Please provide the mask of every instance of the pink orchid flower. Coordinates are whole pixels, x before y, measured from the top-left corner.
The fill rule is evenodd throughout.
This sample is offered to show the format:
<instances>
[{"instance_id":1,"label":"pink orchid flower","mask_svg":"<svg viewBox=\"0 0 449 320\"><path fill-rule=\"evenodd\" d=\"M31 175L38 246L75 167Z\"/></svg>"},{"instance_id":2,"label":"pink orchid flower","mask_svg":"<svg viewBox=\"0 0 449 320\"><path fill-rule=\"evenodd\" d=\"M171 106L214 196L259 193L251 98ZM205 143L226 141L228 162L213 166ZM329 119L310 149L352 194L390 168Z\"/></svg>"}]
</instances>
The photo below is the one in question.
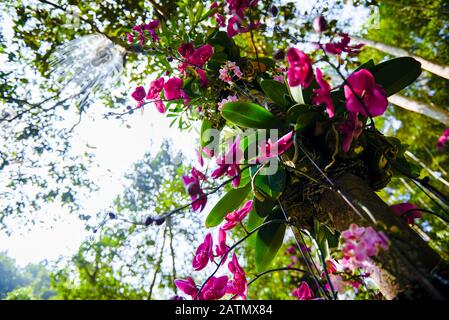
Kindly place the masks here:
<instances>
[{"instance_id":1,"label":"pink orchid flower","mask_svg":"<svg viewBox=\"0 0 449 320\"><path fill-rule=\"evenodd\" d=\"M298 300L312 300L314 297L314 295L312 291L307 282L303 281L302 281L298 288L294 290L293 289L292 295L296 297L297 297Z\"/></svg>"},{"instance_id":2,"label":"pink orchid flower","mask_svg":"<svg viewBox=\"0 0 449 320\"><path fill-rule=\"evenodd\" d=\"M347 80L348 85L344 85L344 92L346 100L346 106L347 110L353 113L356 113L360 112L364 117L371 116L373 117L381 115L386 111L388 104L387 95L385 91L380 85L375 83L374 77L371 72L365 69L363 69L350 75ZM363 101L364 106L360 103L359 99Z\"/></svg>"},{"instance_id":3,"label":"pink orchid flower","mask_svg":"<svg viewBox=\"0 0 449 320\"><path fill-rule=\"evenodd\" d=\"M227 61L226 64L223 65L219 71L219 79L229 84L233 83L233 76L234 76L240 79L243 75L243 74L240 69L236 64L236 63L231 61Z\"/></svg>"},{"instance_id":4,"label":"pink orchid flower","mask_svg":"<svg viewBox=\"0 0 449 320\"><path fill-rule=\"evenodd\" d=\"M230 177L234 177L233 181L233 185L236 189L240 183L241 174L240 165L242 161L243 157L243 153L240 147L240 137L237 136L233 144L230 144L228 153L224 154L218 158L217 158L216 162L219 167L212 172L212 178L217 179L221 177L225 174Z\"/></svg>"},{"instance_id":5,"label":"pink orchid flower","mask_svg":"<svg viewBox=\"0 0 449 320\"><path fill-rule=\"evenodd\" d=\"M146 97L147 100L158 100L154 102L157 109L160 113L164 113L165 111L165 106L163 102L162 102L160 98L160 94L163 89L164 82L164 78L160 78L155 80L150 83L150 86L147 94Z\"/></svg>"},{"instance_id":6,"label":"pink orchid flower","mask_svg":"<svg viewBox=\"0 0 449 320\"><path fill-rule=\"evenodd\" d=\"M226 222L225 221L224 225L220 228L226 231L231 229L235 227L238 223L242 221L252 209L253 205L253 200L248 200L250 201L246 202L244 206L232 212L227 214L224 218Z\"/></svg>"},{"instance_id":7,"label":"pink orchid flower","mask_svg":"<svg viewBox=\"0 0 449 320\"><path fill-rule=\"evenodd\" d=\"M409 203L402 203L398 204L392 205L390 207L396 215L400 217L405 220L407 224L414 225L415 223L415 219L419 219L422 218L422 213L418 208L416 205Z\"/></svg>"},{"instance_id":8,"label":"pink orchid flower","mask_svg":"<svg viewBox=\"0 0 449 320\"><path fill-rule=\"evenodd\" d=\"M207 265L209 261L213 261L214 257L212 252L213 246L212 234L208 233L205 238L202 244L197 248L195 256L193 260L192 265L195 271L198 271L204 269Z\"/></svg>"},{"instance_id":9,"label":"pink orchid flower","mask_svg":"<svg viewBox=\"0 0 449 320\"><path fill-rule=\"evenodd\" d=\"M143 86L139 86L135 88L135 89L131 94L132 97L138 102L142 102L145 98L146 94L145 90Z\"/></svg>"},{"instance_id":10,"label":"pink orchid flower","mask_svg":"<svg viewBox=\"0 0 449 320\"><path fill-rule=\"evenodd\" d=\"M236 95L232 95L231 97L231 95L226 98L222 100L218 103L218 110L220 110L221 111L224 105L225 104L229 102L235 102L239 100L237 96Z\"/></svg>"},{"instance_id":11,"label":"pink orchid flower","mask_svg":"<svg viewBox=\"0 0 449 320\"><path fill-rule=\"evenodd\" d=\"M134 38L133 34L129 33L127 33L127 35L126 33L127 41L130 45L131 44L134 42Z\"/></svg>"},{"instance_id":12,"label":"pink orchid flower","mask_svg":"<svg viewBox=\"0 0 449 320\"><path fill-rule=\"evenodd\" d=\"M271 142L270 138L267 143L259 148L260 153L256 160L257 163L267 163L268 159L276 157L284 153L292 147L293 143L292 139L293 135L293 130L285 135L275 142Z\"/></svg>"},{"instance_id":13,"label":"pink orchid flower","mask_svg":"<svg viewBox=\"0 0 449 320\"><path fill-rule=\"evenodd\" d=\"M324 49L327 53L335 55L339 55L345 52L351 55L357 54L361 51L359 50L365 45L363 44L358 44L353 46L349 46L351 39L348 35L348 34L343 33L339 36L341 36L341 40L338 42L325 44Z\"/></svg>"},{"instance_id":14,"label":"pink orchid flower","mask_svg":"<svg viewBox=\"0 0 449 320\"><path fill-rule=\"evenodd\" d=\"M184 293L192 297L192 299L195 297L198 291L197 285L195 284L194 280L190 277L189 276L186 280L180 279L176 279L175 282L176 287Z\"/></svg>"},{"instance_id":15,"label":"pink orchid flower","mask_svg":"<svg viewBox=\"0 0 449 320\"><path fill-rule=\"evenodd\" d=\"M348 229L342 232L341 235L345 240L357 240L361 238L365 231L365 228L363 227L359 227L359 226L355 224L351 224Z\"/></svg>"},{"instance_id":16,"label":"pink orchid flower","mask_svg":"<svg viewBox=\"0 0 449 320\"><path fill-rule=\"evenodd\" d=\"M175 77L168 80L164 85L164 94L166 99L169 100L176 100L182 98L184 99L184 104L188 103L189 99L187 95L182 88L183 84L183 80L179 78Z\"/></svg>"},{"instance_id":17,"label":"pink orchid flower","mask_svg":"<svg viewBox=\"0 0 449 320\"><path fill-rule=\"evenodd\" d=\"M201 172L194 167L193 167L191 171L191 175L187 176L182 176L183 183L187 192L190 196L192 201L192 207L193 211L197 211L201 212L204 208L207 203L207 197L204 193L202 189L200 184L200 180L205 181L207 177Z\"/></svg>"},{"instance_id":18,"label":"pink orchid flower","mask_svg":"<svg viewBox=\"0 0 449 320\"><path fill-rule=\"evenodd\" d=\"M289 64L289 68L287 72L288 83L290 87L295 87L300 85L304 88L306 88L310 85L313 80L313 70L312 63L309 57L303 52L295 48L290 48L287 52L287 59Z\"/></svg>"},{"instance_id":19,"label":"pink orchid flower","mask_svg":"<svg viewBox=\"0 0 449 320\"><path fill-rule=\"evenodd\" d=\"M316 80L318 84L320 87L320 89L314 89L313 92L314 96L312 97L312 101L314 104L319 105L324 104L326 107L326 111L331 119L334 115L334 107L330 92L331 88L330 84L325 80L324 79L321 70L318 68L316 68Z\"/></svg>"},{"instance_id":20,"label":"pink orchid flower","mask_svg":"<svg viewBox=\"0 0 449 320\"><path fill-rule=\"evenodd\" d=\"M216 277L212 276L203 287L202 291L198 297L199 300L216 300L220 299L226 294L226 290L228 282L228 277L226 276Z\"/></svg>"},{"instance_id":21,"label":"pink orchid flower","mask_svg":"<svg viewBox=\"0 0 449 320\"><path fill-rule=\"evenodd\" d=\"M349 151L351 146L354 139L358 139L363 132L363 124L358 118L358 113L350 113L348 119L346 123L337 125L337 129L344 135L342 146L343 151L346 153Z\"/></svg>"},{"instance_id":22,"label":"pink orchid flower","mask_svg":"<svg viewBox=\"0 0 449 320\"><path fill-rule=\"evenodd\" d=\"M218 237L218 245L216 245L216 251L215 249L216 255L216 256L221 257L223 260L222 264L223 263L226 261L228 253L229 248L226 244L226 232L224 229L220 228L219 230Z\"/></svg>"},{"instance_id":23,"label":"pink orchid flower","mask_svg":"<svg viewBox=\"0 0 449 320\"><path fill-rule=\"evenodd\" d=\"M343 231L341 235L344 240L342 251L344 258L339 261L346 268L353 270L356 268L366 268L372 265L370 257L372 257L378 254L380 249L384 250L388 250L389 244L389 240L383 232L378 232L371 227L366 228L357 226L356 224L351 224L348 230Z\"/></svg>"},{"instance_id":24,"label":"pink orchid flower","mask_svg":"<svg viewBox=\"0 0 449 320\"><path fill-rule=\"evenodd\" d=\"M440 152L444 151L445 147L446 144L449 139L449 129L445 129L442 134L438 139L436 146L437 150Z\"/></svg>"},{"instance_id":25,"label":"pink orchid flower","mask_svg":"<svg viewBox=\"0 0 449 320\"><path fill-rule=\"evenodd\" d=\"M238 263L237 257L234 253L232 259L228 266L229 270L233 275L233 280L229 281L226 289L226 293L240 296L244 299L246 299L248 285L244 270Z\"/></svg>"},{"instance_id":26,"label":"pink orchid flower","mask_svg":"<svg viewBox=\"0 0 449 320\"><path fill-rule=\"evenodd\" d=\"M159 20L155 20L145 24L137 25L132 28L132 30L137 32L139 35L139 39L141 46L145 46L145 37L144 30L148 31L155 42L159 40L159 38L156 34L155 30L159 25Z\"/></svg>"},{"instance_id":27,"label":"pink orchid flower","mask_svg":"<svg viewBox=\"0 0 449 320\"><path fill-rule=\"evenodd\" d=\"M186 74L187 67L193 67L197 72L199 77L200 83L203 87L207 87L208 81L206 75L204 71L201 67L210 59L214 52L213 48L210 44L206 44L196 49L194 47L192 43L183 43L178 49L178 51L184 59L184 61L178 67L182 73L183 72L185 76Z\"/></svg>"}]
</instances>

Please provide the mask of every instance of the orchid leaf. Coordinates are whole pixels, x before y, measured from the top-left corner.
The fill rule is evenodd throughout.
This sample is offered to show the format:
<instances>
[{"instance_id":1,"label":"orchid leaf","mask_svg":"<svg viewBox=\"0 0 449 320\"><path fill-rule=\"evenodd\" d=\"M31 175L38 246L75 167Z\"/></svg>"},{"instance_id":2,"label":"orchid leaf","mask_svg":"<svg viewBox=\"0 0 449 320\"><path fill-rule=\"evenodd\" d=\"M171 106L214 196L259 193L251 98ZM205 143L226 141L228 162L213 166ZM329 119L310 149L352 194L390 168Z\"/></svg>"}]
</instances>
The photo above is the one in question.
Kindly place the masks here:
<instances>
[{"instance_id":1,"label":"orchid leaf","mask_svg":"<svg viewBox=\"0 0 449 320\"><path fill-rule=\"evenodd\" d=\"M267 270L280 248L283 242L286 227L285 223L272 223L265 226L258 230L256 239L255 248L255 262L258 272L262 272ZM284 219L282 211L276 207L264 221L264 223L273 220Z\"/></svg>"},{"instance_id":2,"label":"orchid leaf","mask_svg":"<svg viewBox=\"0 0 449 320\"><path fill-rule=\"evenodd\" d=\"M221 198L210 212L206 219L206 227L215 227L219 225L227 214L235 210L240 207L240 206L246 198L250 191L251 187L249 183L245 186L237 189L232 189L229 191Z\"/></svg>"},{"instance_id":3,"label":"orchid leaf","mask_svg":"<svg viewBox=\"0 0 449 320\"><path fill-rule=\"evenodd\" d=\"M241 127L247 128L264 129L278 129L282 127L282 124L279 119L275 117L272 113L261 106L253 103L245 102L228 102L223 106L222 113L223 117L227 120Z\"/></svg>"},{"instance_id":4,"label":"orchid leaf","mask_svg":"<svg viewBox=\"0 0 449 320\"><path fill-rule=\"evenodd\" d=\"M274 80L264 80L260 82L260 85L265 94L274 102L279 105L286 107L287 107L291 105L291 101L285 99L288 95L288 89L285 84L279 82Z\"/></svg>"}]
</instances>

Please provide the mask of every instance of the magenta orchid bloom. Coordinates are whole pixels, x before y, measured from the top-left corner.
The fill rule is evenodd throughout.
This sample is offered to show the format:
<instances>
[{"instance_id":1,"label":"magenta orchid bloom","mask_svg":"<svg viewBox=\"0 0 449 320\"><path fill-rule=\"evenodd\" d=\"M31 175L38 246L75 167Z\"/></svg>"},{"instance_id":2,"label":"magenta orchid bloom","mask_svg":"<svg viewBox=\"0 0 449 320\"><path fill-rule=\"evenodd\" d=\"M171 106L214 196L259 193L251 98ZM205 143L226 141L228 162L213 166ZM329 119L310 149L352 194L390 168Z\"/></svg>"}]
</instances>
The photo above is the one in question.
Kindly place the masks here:
<instances>
[{"instance_id":1,"label":"magenta orchid bloom","mask_svg":"<svg viewBox=\"0 0 449 320\"><path fill-rule=\"evenodd\" d=\"M225 262L227 258L228 252L229 247L226 244L226 232L224 229L220 228L219 230L218 237L218 245L216 245L216 256L221 257L223 260L222 264L223 263Z\"/></svg>"},{"instance_id":2,"label":"magenta orchid bloom","mask_svg":"<svg viewBox=\"0 0 449 320\"><path fill-rule=\"evenodd\" d=\"M446 144L449 139L449 129L445 129L442 134L438 139L436 146L437 150L441 152L444 151L445 147Z\"/></svg>"},{"instance_id":3,"label":"magenta orchid bloom","mask_svg":"<svg viewBox=\"0 0 449 320\"><path fill-rule=\"evenodd\" d=\"M184 100L184 104L188 103L189 99L187 95L182 88L183 84L183 80L179 78L175 77L170 79L164 84L164 94L166 99L169 100L175 100L183 98Z\"/></svg>"},{"instance_id":4,"label":"magenta orchid bloom","mask_svg":"<svg viewBox=\"0 0 449 320\"><path fill-rule=\"evenodd\" d=\"M141 46L145 46L145 37L144 30L148 31L155 42L156 41L160 40L156 33L155 30L159 25L159 20L155 20L145 24L137 25L132 28L132 30L137 32L139 35L139 39ZM128 36L128 42L130 38Z\"/></svg>"},{"instance_id":5,"label":"magenta orchid bloom","mask_svg":"<svg viewBox=\"0 0 449 320\"><path fill-rule=\"evenodd\" d=\"M208 81L206 75L204 71L201 67L210 59L214 52L213 48L210 44L206 44L196 49L194 47L192 43L183 43L178 49L178 51L184 59L184 61L178 67L185 77L186 75L186 71L188 67L193 67L197 72L199 77L200 83L203 87L207 87Z\"/></svg>"},{"instance_id":6,"label":"magenta orchid bloom","mask_svg":"<svg viewBox=\"0 0 449 320\"><path fill-rule=\"evenodd\" d=\"M309 57L303 52L295 48L290 48L287 52L287 59L289 64L289 68L287 72L288 83L290 87L295 87L300 85L304 88L306 88L310 85L313 80L313 70L312 63Z\"/></svg>"},{"instance_id":7,"label":"magenta orchid bloom","mask_svg":"<svg viewBox=\"0 0 449 320\"><path fill-rule=\"evenodd\" d=\"M134 42L134 38L133 34L129 33L127 33L127 35L126 33L127 41L130 45L131 44Z\"/></svg>"},{"instance_id":8,"label":"magenta orchid bloom","mask_svg":"<svg viewBox=\"0 0 449 320\"><path fill-rule=\"evenodd\" d=\"M233 274L233 280L229 281L226 289L226 293L240 296L244 299L246 299L248 285L244 270L238 263L237 257L234 253L231 262L229 262L228 267L229 271Z\"/></svg>"},{"instance_id":9,"label":"magenta orchid bloom","mask_svg":"<svg viewBox=\"0 0 449 320\"><path fill-rule=\"evenodd\" d=\"M258 28L261 24L258 22L250 22L249 25L244 26L244 22L245 14L246 10L250 7L255 7L259 1L256 0L227 0L227 2L229 13L233 16L228 20L227 31L227 35L231 38L238 34L245 33Z\"/></svg>"},{"instance_id":10,"label":"magenta orchid bloom","mask_svg":"<svg viewBox=\"0 0 449 320\"><path fill-rule=\"evenodd\" d=\"M143 86L139 86L135 88L135 89L131 94L132 97L138 102L143 102L143 101L145 98L146 94L145 90Z\"/></svg>"},{"instance_id":11,"label":"magenta orchid bloom","mask_svg":"<svg viewBox=\"0 0 449 320\"><path fill-rule=\"evenodd\" d=\"M346 106L347 110L353 113L357 113L360 112L364 117L371 116L373 117L381 115L386 111L388 104L387 95L385 91L380 85L375 83L374 77L371 72L363 68L362 70L355 72L348 77L347 82L350 85L344 85L344 92L346 100ZM359 99L363 101L364 106L360 103ZM349 87L351 86L353 90Z\"/></svg>"},{"instance_id":12,"label":"magenta orchid bloom","mask_svg":"<svg viewBox=\"0 0 449 320\"><path fill-rule=\"evenodd\" d=\"M191 171L191 175L187 176L182 176L183 183L187 192L190 196L192 201L192 207L193 211L197 211L201 212L204 208L207 203L207 197L201 188L200 181L206 181L206 176L201 172L193 167Z\"/></svg>"},{"instance_id":13,"label":"magenta orchid bloom","mask_svg":"<svg viewBox=\"0 0 449 320\"><path fill-rule=\"evenodd\" d=\"M221 177L225 174L230 177L234 177L233 181L233 185L236 189L240 183L241 174L240 165L242 161L243 157L243 153L240 147L240 137L237 136L233 144L230 144L228 153L221 156L217 158L216 162L219 167L213 171L211 175L213 179L217 179Z\"/></svg>"},{"instance_id":14,"label":"magenta orchid bloom","mask_svg":"<svg viewBox=\"0 0 449 320\"><path fill-rule=\"evenodd\" d=\"M293 130L285 135L275 142L271 142L270 138L267 143L259 148L260 153L256 160L257 163L267 163L268 159L276 157L284 153L292 147L293 143L292 139L293 135Z\"/></svg>"},{"instance_id":15,"label":"magenta orchid bloom","mask_svg":"<svg viewBox=\"0 0 449 320\"><path fill-rule=\"evenodd\" d=\"M246 202L244 206L232 212L227 214L224 218L226 222L225 221L224 225L220 228L226 231L231 229L235 227L238 223L242 221L252 209L253 205L253 200L248 200L250 201Z\"/></svg>"},{"instance_id":16,"label":"magenta orchid bloom","mask_svg":"<svg viewBox=\"0 0 449 320\"><path fill-rule=\"evenodd\" d=\"M204 269L207 265L209 261L213 261L214 257L212 252L213 246L212 234L208 233L205 238L202 244L197 248L195 256L193 260L192 265L195 271L198 271Z\"/></svg>"},{"instance_id":17,"label":"magenta orchid bloom","mask_svg":"<svg viewBox=\"0 0 449 320\"><path fill-rule=\"evenodd\" d=\"M316 80L318 84L320 87L320 89L314 89L313 92L312 102L317 105L319 105L324 104L326 107L326 111L331 119L334 115L334 107L330 92L331 88L330 84L325 80L324 79L321 70L318 68L316 68Z\"/></svg>"},{"instance_id":18,"label":"magenta orchid bloom","mask_svg":"<svg viewBox=\"0 0 449 320\"><path fill-rule=\"evenodd\" d=\"M348 119L346 123L337 125L337 129L344 135L342 146L343 151L346 153L350 150L351 145L354 139L358 139L363 132L363 123L358 119L358 115L355 113L350 113Z\"/></svg>"},{"instance_id":19,"label":"magenta orchid bloom","mask_svg":"<svg viewBox=\"0 0 449 320\"><path fill-rule=\"evenodd\" d=\"M324 46L324 50L328 53L335 55L339 55L345 52L351 55L357 54L361 51L359 50L365 45L363 44L358 44L353 46L349 46L351 39L348 35L348 34L342 33L340 36L343 38L338 42L325 44Z\"/></svg>"},{"instance_id":20,"label":"magenta orchid bloom","mask_svg":"<svg viewBox=\"0 0 449 320\"><path fill-rule=\"evenodd\" d=\"M307 282L303 281L302 281L298 288L294 290L293 289L292 295L296 297L299 300L310 300L314 299L314 295L312 291Z\"/></svg>"},{"instance_id":21,"label":"magenta orchid bloom","mask_svg":"<svg viewBox=\"0 0 449 320\"><path fill-rule=\"evenodd\" d=\"M146 97L147 100L157 100L152 102L154 102L157 109L160 113L164 113L165 111L165 106L163 102L162 102L160 98L160 94L163 89L164 82L164 78L160 78L155 80L150 83L150 86L147 94Z\"/></svg>"},{"instance_id":22,"label":"magenta orchid bloom","mask_svg":"<svg viewBox=\"0 0 449 320\"><path fill-rule=\"evenodd\" d=\"M189 276L186 280L178 279L177 279L174 281L177 288L183 292L184 293L192 297L192 299L195 297L198 291L197 285L195 284L194 280L190 277Z\"/></svg>"},{"instance_id":23,"label":"magenta orchid bloom","mask_svg":"<svg viewBox=\"0 0 449 320\"><path fill-rule=\"evenodd\" d=\"M198 297L199 300L216 300L220 299L226 294L226 290L228 282L228 278L227 276L215 277L213 276L207 281Z\"/></svg>"},{"instance_id":24,"label":"magenta orchid bloom","mask_svg":"<svg viewBox=\"0 0 449 320\"><path fill-rule=\"evenodd\" d=\"M416 205L409 203L402 203L398 204L392 205L390 207L396 215L400 217L405 220L407 224L414 225L415 223L415 219L419 219L422 218L422 213L418 208Z\"/></svg>"}]
</instances>

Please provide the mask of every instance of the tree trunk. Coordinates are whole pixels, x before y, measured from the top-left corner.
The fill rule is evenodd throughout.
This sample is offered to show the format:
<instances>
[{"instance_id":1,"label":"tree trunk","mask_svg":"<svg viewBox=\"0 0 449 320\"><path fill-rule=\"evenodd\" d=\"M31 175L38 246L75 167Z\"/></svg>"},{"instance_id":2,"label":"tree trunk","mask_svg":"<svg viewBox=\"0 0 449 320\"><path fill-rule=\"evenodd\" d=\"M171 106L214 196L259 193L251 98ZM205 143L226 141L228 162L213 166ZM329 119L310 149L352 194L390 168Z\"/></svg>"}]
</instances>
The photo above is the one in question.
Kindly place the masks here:
<instances>
[{"instance_id":1,"label":"tree trunk","mask_svg":"<svg viewBox=\"0 0 449 320\"><path fill-rule=\"evenodd\" d=\"M393 46L388 45L384 43L371 40L354 36L352 36L352 40L353 39L359 42L363 43L368 46L384 52L397 57L403 56L407 56L412 57L421 63L422 68L434 74L449 80L449 66L441 65L430 61L418 56L412 54L403 49Z\"/></svg>"},{"instance_id":2,"label":"tree trunk","mask_svg":"<svg viewBox=\"0 0 449 320\"><path fill-rule=\"evenodd\" d=\"M362 208L366 209L377 222L361 217L348 205L339 194L330 190L324 190L317 203L322 212L314 216L320 220L325 220L340 232L347 229L352 222L362 226L371 226L378 230L383 224L391 244L388 251L379 253L375 258L375 263L379 270L378 274L374 276L375 280L384 296L388 299L415 299L420 298L445 299L449 297L449 286L443 284L439 279L448 279L448 268L437 253L433 251L421 237L400 218L393 213L389 207L375 192L370 189L364 180L350 173L346 173L335 180L335 184L353 203L362 213L366 212ZM286 204L292 209L287 211L295 225L306 214L303 207Z\"/></svg>"},{"instance_id":3,"label":"tree trunk","mask_svg":"<svg viewBox=\"0 0 449 320\"><path fill-rule=\"evenodd\" d=\"M432 104L427 104L417 101L408 98L400 94L396 94L389 97L388 100L392 103L404 109L418 113L429 117L449 127L449 112L443 108Z\"/></svg>"}]
</instances>

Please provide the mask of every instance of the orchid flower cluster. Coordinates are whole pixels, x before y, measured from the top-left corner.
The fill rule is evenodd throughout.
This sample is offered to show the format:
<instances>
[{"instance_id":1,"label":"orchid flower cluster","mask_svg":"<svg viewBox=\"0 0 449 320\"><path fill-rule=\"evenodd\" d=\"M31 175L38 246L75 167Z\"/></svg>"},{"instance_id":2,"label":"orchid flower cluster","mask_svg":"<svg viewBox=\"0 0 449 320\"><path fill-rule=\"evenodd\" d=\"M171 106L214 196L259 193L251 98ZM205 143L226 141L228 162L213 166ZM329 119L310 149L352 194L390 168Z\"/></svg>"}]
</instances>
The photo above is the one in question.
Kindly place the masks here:
<instances>
[{"instance_id":1,"label":"orchid flower cluster","mask_svg":"<svg viewBox=\"0 0 449 320\"><path fill-rule=\"evenodd\" d=\"M191 276L185 280L179 279L175 281L176 286L184 293L192 297L192 299L205 300L216 300L220 299L226 294L236 295L246 299L247 291L247 281L244 270L239 263L236 254L234 253L231 260L228 264L228 268L233 277L230 281L227 276L215 277L213 276L208 279L200 291ZM198 247L192 263L192 266L195 271L199 271L205 268L209 262L214 262L218 257L222 266L226 261L230 250L226 242L227 237L226 232L232 229L244 219L252 209L254 203L250 200L244 204L241 208L229 213L225 217L225 222L220 228L218 232L218 242L215 247L215 251L211 233L206 234L204 241Z\"/></svg>"},{"instance_id":2,"label":"orchid flower cluster","mask_svg":"<svg viewBox=\"0 0 449 320\"><path fill-rule=\"evenodd\" d=\"M218 203L210 213L219 226L215 247L212 233L208 233L196 250L192 263L193 270L201 271L214 262L218 269L226 263L232 279L225 275L216 277L215 272L199 287L191 277L176 280L175 285L186 295L199 300L222 299L226 294L246 299L248 284L245 273L234 252L227 263L232 248L226 243L229 233L253 211L257 212L256 201L276 203L290 182L287 167L299 171L298 162L306 158L304 148L300 152L297 145L306 142L314 149L319 143L329 149L323 158L332 161L329 166L340 160L344 162L348 158L363 155L365 148L359 146L368 131L384 141L374 127L373 118L384 114L388 106L387 96L392 93L376 76L374 64L361 67L346 77L341 74L340 65L343 55L352 56L357 54L364 45L350 45L351 39L347 34L339 33L340 40L314 44L323 57L314 61L313 57L294 47L276 53L273 59L259 55L252 33L262 25L254 19L252 12L258 7L258 0L225 0L220 3L213 2L204 18L211 20L214 30L195 40L191 35L168 40L158 31L162 23L157 20L135 26L126 37L131 44L137 40L142 49L148 48L164 57L166 70L161 70L160 76L150 82L148 89L138 85L131 94L137 109L152 103L160 113L167 113L167 117L180 117L185 114L189 120L200 118L203 122L200 134L201 145L197 150L200 169L193 167L182 179L191 201L189 205L194 212L202 212L207 204L209 195L228 183L232 183L231 191L241 192L243 196L240 201L236 201L223 209ZM388 250L389 241L383 232L353 224L342 234L342 259L337 261L345 272L340 272L333 261L327 260L325 268L327 272L325 281L328 291L332 287L340 294L348 287L359 288L360 282L345 279L341 273L374 268L372 260L381 250ZM279 139L268 139L259 144L257 155L252 159L245 158L245 148L250 142L237 135L222 153L204 143L203 127L221 131L226 124L231 128L275 129L281 132ZM392 211L411 225L422 214L408 204L392 205ZM276 160L281 183L259 177L258 172L271 160ZM257 57L241 56L240 48L233 39L238 35L250 37ZM302 301L319 298L305 280L291 294ZM333 87L321 69L314 65L320 61L327 63L342 79L342 84ZM214 160L215 166L210 176L204 165L204 157ZM322 17L314 22L316 32L323 32L325 23ZM225 177L228 179L210 192L206 187ZM249 179L242 179L243 170L249 170ZM338 66L333 65L330 56L337 56ZM375 175L387 170L375 167ZM290 247L288 252L293 256L298 253ZM289 268L300 261L293 258ZM440 138L442 146L446 143L449 132L445 139ZM378 165L384 161L364 161ZM272 214L276 207L274 203L270 208ZM250 201L251 190L254 196Z\"/></svg>"}]
</instances>

